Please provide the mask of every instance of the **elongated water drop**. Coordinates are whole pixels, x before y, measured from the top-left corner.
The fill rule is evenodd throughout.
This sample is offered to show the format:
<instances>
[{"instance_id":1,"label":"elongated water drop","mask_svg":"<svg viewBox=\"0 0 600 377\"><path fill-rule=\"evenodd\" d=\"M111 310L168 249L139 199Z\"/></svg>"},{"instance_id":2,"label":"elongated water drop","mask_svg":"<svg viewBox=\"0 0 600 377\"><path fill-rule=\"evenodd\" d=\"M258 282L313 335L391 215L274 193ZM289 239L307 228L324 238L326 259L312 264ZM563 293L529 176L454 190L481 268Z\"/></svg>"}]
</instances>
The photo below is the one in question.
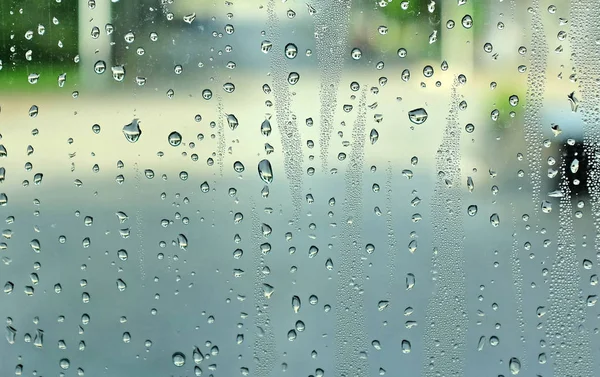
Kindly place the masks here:
<instances>
[{"instance_id":1,"label":"elongated water drop","mask_svg":"<svg viewBox=\"0 0 600 377\"><path fill-rule=\"evenodd\" d=\"M198 347L196 346L193 351L193 360L195 364L199 364L204 360L204 356Z\"/></svg>"},{"instance_id":2,"label":"elongated water drop","mask_svg":"<svg viewBox=\"0 0 600 377\"><path fill-rule=\"evenodd\" d=\"M177 238L177 241L180 249L185 250L187 250L186 249L188 245L188 241L186 236L182 234L179 234Z\"/></svg>"},{"instance_id":3,"label":"elongated water drop","mask_svg":"<svg viewBox=\"0 0 600 377\"><path fill-rule=\"evenodd\" d=\"M370 138L371 144L375 144L378 140L379 136L379 134L377 130L373 128L370 133Z\"/></svg>"},{"instance_id":4,"label":"elongated water drop","mask_svg":"<svg viewBox=\"0 0 600 377\"><path fill-rule=\"evenodd\" d=\"M273 174L271 164L268 160L264 159L259 162L258 166L258 170L259 176L264 182L268 184L272 183L273 179Z\"/></svg>"},{"instance_id":5,"label":"elongated water drop","mask_svg":"<svg viewBox=\"0 0 600 377\"><path fill-rule=\"evenodd\" d=\"M234 130L238 127L239 123L237 117L233 114L228 114L226 115L229 128L233 131Z\"/></svg>"},{"instance_id":6,"label":"elongated water drop","mask_svg":"<svg viewBox=\"0 0 600 377\"><path fill-rule=\"evenodd\" d=\"M406 354L411 352L411 343L407 340L402 340L401 344L402 352Z\"/></svg>"},{"instance_id":7,"label":"elongated water drop","mask_svg":"<svg viewBox=\"0 0 600 377\"><path fill-rule=\"evenodd\" d=\"M297 296L293 296L292 299L292 307L294 311L294 313L298 313L301 307L301 301L299 297Z\"/></svg>"},{"instance_id":8,"label":"elongated water drop","mask_svg":"<svg viewBox=\"0 0 600 377\"><path fill-rule=\"evenodd\" d=\"M261 127L261 132L263 136L268 136L271 134L272 130L272 128L269 120L267 119L266 119L262 122Z\"/></svg>"},{"instance_id":9,"label":"elongated water drop","mask_svg":"<svg viewBox=\"0 0 600 377\"><path fill-rule=\"evenodd\" d=\"M518 358L514 357L510 359L509 364L509 369L511 373L511 374L515 375L519 374L521 368L521 364Z\"/></svg>"},{"instance_id":10,"label":"elongated water drop","mask_svg":"<svg viewBox=\"0 0 600 377\"><path fill-rule=\"evenodd\" d=\"M576 157L571 163L570 168L571 172L574 174L578 172L579 168L579 161Z\"/></svg>"},{"instance_id":11,"label":"elongated water drop","mask_svg":"<svg viewBox=\"0 0 600 377\"><path fill-rule=\"evenodd\" d=\"M473 192L474 188L474 184L473 180L471 176L467 177L467 187L469 191L469 192Z\"/></svg>"}]
</instances>

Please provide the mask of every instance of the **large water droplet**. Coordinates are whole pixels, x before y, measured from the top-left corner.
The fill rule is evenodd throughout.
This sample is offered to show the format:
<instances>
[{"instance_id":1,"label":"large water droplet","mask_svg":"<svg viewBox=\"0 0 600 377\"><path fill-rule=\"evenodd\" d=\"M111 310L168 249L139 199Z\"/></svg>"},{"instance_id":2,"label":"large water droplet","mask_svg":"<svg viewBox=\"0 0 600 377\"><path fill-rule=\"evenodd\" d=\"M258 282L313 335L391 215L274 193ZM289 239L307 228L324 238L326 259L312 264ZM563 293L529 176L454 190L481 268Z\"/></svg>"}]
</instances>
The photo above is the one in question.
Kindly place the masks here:
<instances>
[{"instance_id":1,"label":"large water droplet","mask_svg":"<svg viewBox=\"0 0 600 377\"><path fill-rule=\"evenodd\" d=\"M373 128L370 133L370 138L371 144L375 144L378 140L379 136L379 134L377 130Z\"/></svg>"},{"instance_id":2,"label":"large water droplet","mask_svg":"<svg viewBox=\"0 0 600 377\"><path fill-rule=\"evenodd\" d=\"M61 369L65 370L69 369L70 365L70 363L68 359L65 358L60 360L59 365Z\"/></svg>"},{"instance_id":3,"label":"large water droplet","mask_svg":"<svg viewBox=\"0 0 600 377\"><path fill-rule=\"evenodd\" d=\"M172 356L172 360L174 365L178 367L180 367L184 366L186 360L184 354L180 352L175 352Z\"/></svg>"},{"instance_id":4,"label":"large water droplet","mask_svg":"<svg viewBox=\"0 0 600 377\"><path fill-rule=\"evenodd\" d=\"M204 360L204 356L198 347L196 346L193 351L193 360L195 364L199 364Z\"/></svg>"},{"instance_id":5,"label":"large water droplet","mask_svg":"<svg viewBox=\"0 0 600 377\"><path fill-rule=\"evenodd\" d=\"M263 136L268 136L271 134L272 130L272 128L269 120L267 119L266 119L262 122L261 127L261 132Z\"/></svg>"},{"instance_id":6,"label":"large water droplet","mask_svg":"<svg viewBox=\"0 0 600 377\"><path fill-rule=\"evenodd\" d=\"M264 182L268 184L272 183L273 179L273 174L271 164L268 160L264 159L259 162L258 167L258 172L260 177Z\"/></svg>"},{"instance_id":7,"label":"large water droplet","mask_svg":"<svg viewBox=\"0 0 600 377\"><path fill-rule=\"evenodd\" d=\"M115 80L121 82L124 80L126 74L125 67L121 65L119 66L115 66L111 67L112 75L114 79Z\"/></svg>"},{"instance_id":8,"label":"large water droplet","mask_svg":"<svg viewBox=\"0 0 600 377\"><path fill-rule=\"evenodd\" d=\"M292 43L288 43L285 47L285 56L289 59L294 59L297 55L298 50L296 45Z\"/></svg>"},{"instance_id":9,"label":"large water droplet","mask_svg":"<svg viewBox=\"0 0 600 377\"><path fill-rule=\"evenodd\" d=\"M421 108L411 110L408 114L410 121L415 124L419 125L423 123L427 120L428 116L428 114L425 109Z\"/></svg>"},{"instance_id":10,"label":"large water droplet","mask_svg":"<svg viewBox=\"0 0 600 377\"><path fill-rule=\"evenodd\" d=\"M495 213L491 215L490 220L491 225L495 227L498 227L500 223L500 219L498 214Z\"/></svg>"},{"instance_id":11,"label":"large water droplet","mask_svg":"<svg viewBox=\"0 0 600 377\"><path fill-rule=\"evenodd\" d=\"M520 372L521 366L521 364L518 358L514 357L510 359L509 364L509 369L511 373L511 374L516 375Z\"/></svg>"},{"instance_id":12,"label":"large water droplet","mask_svg":"<svg viewBox=\"0 0 600 377\"><path fill-rule=\"evenodd\" d=\"M406 354L411 352L411 343L407 340L402 340L401 347L402 348L402 352Z\"/></svg>"},{"instance_id":13,"label":"large water droplet","mask_svg":"<svg viewBox=\"0 0 600 377\"><path fill-rule=\"evenodd\" d=\"M142 133L142 131L140 127L139 126L140 123L139 119L135 118L130 124L124 126L122 130L123 133L125 137L130 143L134 143L138 141Z\"/></svg>"},{"instance_id":14,"label":"large water droplet","mask_svg":"<svg viewBox=\"0 0 600 377\"><path fill-rule=\"evenodd\" d=\"M239 123L237 117L233 114L227 114L226 117L228 124L228 125L231 130L235 130L238 127Z\"/></svg>"},{"instance_id":15,"label":"large water droplet","mask_svg":"<svg viewBox=\"0 0 600 377\"><path fill-rule=\"evenodd\" d=\"M174 131L170 133L168 137L168 141L170 145L175 147L180 145L182 141L182 137L180 133L176 131Z\"/></svg>"},{"instance_id":16,"label":"large water droplet","mask_svg":"<svg viewBox=\"0 0 600 377\"><path fill-rule=\"evenodd\" d=\"M292 306L294 313L298 313L301 307L301 301L299 297L297 296L293 296L292 299Z\"/></svg>"},{"instance_id":17,"label":"large water droplet","mask_svg":"<svg viewBox=\"0 0 600 377\"><path fill-rule=\"evenodd\" d=\"M547 214L551 213L552 209L552 203L548 201L543 201L541 204L541 208L542 212Z\"/></svg>"},{"instance_id":18,"label":"large water droplet","mask_svg":"<svg viewBox=\"0 0 600 377\"><path fill-rule=\"evenodd\" d=\"M471 16L467 14L462 19L462 26L467 29L470 29L473 25L473 20Z\"/></svg>"},{"instance_id":19,"label":"large water droplet","mask_svg":"<svg viewBox=\"0 0 600 377\"><path fill-rule=\"evenodd\" d=\"M577 173L579 169L579 161L576 157L572 162L570 166L570 169L573 174Z\"/></svg>"},{"instance_id":20,"label":"large water droplet","mask_svg":"<svg viewBox=\"0 0 600 377\"><path fill-rule=\"evenodd\" d=\"M477 214L478 208L476 205L470 205L467 210L468 215L471 216L475 216Z\"/></svg>"}]
</instances>

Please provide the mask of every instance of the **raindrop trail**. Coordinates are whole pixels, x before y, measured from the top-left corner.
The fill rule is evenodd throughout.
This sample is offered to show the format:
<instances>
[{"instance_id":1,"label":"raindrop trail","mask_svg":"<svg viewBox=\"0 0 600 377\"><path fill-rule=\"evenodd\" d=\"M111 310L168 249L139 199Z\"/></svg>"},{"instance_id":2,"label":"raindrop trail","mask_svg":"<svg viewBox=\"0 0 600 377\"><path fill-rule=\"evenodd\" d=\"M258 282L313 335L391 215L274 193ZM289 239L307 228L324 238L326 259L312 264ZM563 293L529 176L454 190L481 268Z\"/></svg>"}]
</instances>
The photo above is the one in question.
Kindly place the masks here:
<instances>
[{"instance_id":1,"label":"raindrop trail","mask_svg":"<svg viewBox=\"0 0 600 377\"><path fill-rule=\"evenodd\" d=\"M358 108L358 114L352 129L352 148L349 154L349 163L345 178L344 222L341 231L341 243L339 261L339 276L336 307L341 309L336 318L336 332L335 336L336 350L336 376L363 375L368 375L368 369L367 361L360 357L360 352L368 348L368 344L365 329L364 297L353 287L360 286L364 283L364 273L361 259L363 248L360 237L362 233L362 178L363 174L366 114L366 89L363 89Z\"/></svg>"},{"instance_id":2,"label":"raindrop trail","mask_svg":"<svg viewBox=\"0 0 600 377\"><path fill-rule=\"evenodd\" d=\"M451 90L451 102L446 126L436 159L436 170L445 172L444 178L437 178L431 205L433 232L433 246L432 269L437 271L436 279L426 312L426 328L424 332L425 346L425 354L422 375L432 377L439 375L450 375L459 376L464 375L468 325L466 287L463 250L465 233L462 222L455 215L461 213L462 207L460 182L461 182L460 128L458 116L458 96L456 92L458 81L455 80ZM434 362L435 368L430 367L430 362Z\"/></svg>"},{"instance_id":3,"label":"raindrop trail","mask_svg":"<svg viewBox=\"0 0 600 377\"><path fill-rule=\"evenodd\" d=\"M386 182L385 186L386 188L386 202L387 210L386 219L388 246L387 256L388 260L387 264L389 269L389 276L387 296L388 300L392 300L392 295L395 291L394 287L398 287L398 282L396 278L396 266L397 242L394 230L393 207L394 205L392 187L393 177L393 170L392 163L390 160L388 163Z\"/></svg>"},{"instance_id":4,"label":"raindrop trail","mask_svg":"<svg viewBox=\"0 0 600 377\"><path fill-rule=\"evenodd\" d=\"M217 130L218 139L217 150L217 163L219 167L220 176L223 176L224 163L224 159L226 152L225 129L225 122L223 114L224 114L224 108L221 94L217 96L218 102L218 107L217 112L219 119L217 122L218 127Z\"/></svg>"},{"instance_id":5,"label":"raindrop trail","mask_svg":"<svg viewBox=\"0 0 600 377\"><path fill-rule=\"evenodd\" d=\"M523 313L523 285L524 281L521 266L519 242L517 227L517 220L514 203L511 203L513 226L513 237L511 251L511 269L513 281L514 294L515 296L514 300L516 304L516 317L520 328L521 336L523 340L523 345L525 344L526 336L526 324ZM517 353L522 356L520 358L525 365L527 362L527 347L523 346L521 352Z\"/></svg>"},{"instance_id":6,"label":"raindrop trail","mask_svg":"<svg viewBox=\"0 0 600 377\"><path fill-rule=\"evenodd\" d=\"M577 242L574 231L571 193L567 176L563 175L561 190L566 194L560 199L559 214L558 247L550 272L549 295L548 301L549 303L547 325L550 343L551 354L554 361L554 375L573 375L590 376L594 375L589 334L590 329L582 331L582 327L586 322L586 312L585 301L580 299L581 279L579 272L580 265L578 259L576 249ZM563 168L567 167L563 161Z\"/></svg>"},{"instance_id":7,"label":"raindrop trail","mask_svg":"<svg viewBox=\"0 0 600 377\"><path fill-rule=\"evenodd\" d=\"M334 127L335 112L337 101L338 90L345 58L348 52L348 40L350 20L351 0L343 0L329 3L325 2L319 2L322 8L314 15L315 19L314 27L315 32L316 52L320 77L320 131L320 156L323 171L327 170L329 156L328 156L330 140Z\"/></svg>"},{"instance_id":8,"label":"raindrop trail","mask_svg":"<svg viewBox=\"0 0 600 377\"><path fill-rule=\"evenodd\" d=\"M271 324L268 299L264 293L265 276L263 272L265 261L260 246L262 242L261 235L263 234L261 230L262 223L256 210L256 203L251 198L251 211L252 229L256 229L251 232L252 236L252 251L255 272L254 285L254 302L257 312L254 316L254 329L256 333L254 338L253 357L256 365L255 370L257 376L265 377L270 375L275 366L277 359L277 350L275 338ZM263 333L258 336L258 332Z\"/></svg>"},{"instance_id":9,"label":"raindrop trail","mask_svg":"<svg viewBox=\"0 0 600 377\"><path fill-rule=\"evenodd\" d=\"M144 235L143 227L144 221L142 213L139 209L136 212L136 220L137 234L139 241L138 250L137 250L139 265L141 280L144 281L145 279L145 257L144 240L143 233ZM135 178L135 189L141 197L140 182L142 178L138 163L137 162L134 164Z\"/></svg>"},{"instance_id":10,"label":"raindrop trail","mask_svg":"<svg viewBox=\"0 0 600 377\"><path fill-rule=\"evenodd\" d=\"M531 22L531 53L530 66L528 70L525 115L525 141L527 145L526 151L526 155L529 167L532 187L532 201L535 207L534 211L536 219L539 215L539 209L541 182L542 154L542 146L541 142L543 137L541 128L542 120L542 114L541 114L545 89L548 48L543 25L539 11L540 7L539 0L534 0L532 4L534 11Z\"/></svg>"},{"instance_id":11,"label":"raindrop trail","mask_svg":"<svg viewBox=\"0 0 600 377\"><path fill-rule=\"evenodd\" d=\"M584 136L584 154L588 155L587 184L595 229L600 229L600 163L597 158L592 158L598 154L598 147L600 140L600 130L598 126L600 89L596 80L600 75L600 66L596 58L600 53L600 44L590 42L589 36L600 36L600 25L597 21L600 16L600 10L594 0L572 1L570 5L570 30L572 47L574 51L571 59L574 64L580 91L580 111L583 122ZM594 250L600 250L600 232L596 232L594 243ZM598 371L592 374L597 375Z\"/></svg>"},{"instance_id":12,"label":"raindrop trail","mask_svg":"<svg viewBox=\"0 0 600 377\"><path fill-rule=\"evenodd\" d=\"M268 31L274 47L271 51L271 74L273 78L272 86L276 111L276 123L279 128L284 158L284 168L289 184L293 214L292 218L295 223L298 221L302 207L302 178L303 174L302 167L304 159L303 155L302 142L297 122L291 115L291 96L287 79L288 65L280 40L279 21L276 12L276 0L269 0L267 7L269 29Z\"/></svg>"}]
</instances>

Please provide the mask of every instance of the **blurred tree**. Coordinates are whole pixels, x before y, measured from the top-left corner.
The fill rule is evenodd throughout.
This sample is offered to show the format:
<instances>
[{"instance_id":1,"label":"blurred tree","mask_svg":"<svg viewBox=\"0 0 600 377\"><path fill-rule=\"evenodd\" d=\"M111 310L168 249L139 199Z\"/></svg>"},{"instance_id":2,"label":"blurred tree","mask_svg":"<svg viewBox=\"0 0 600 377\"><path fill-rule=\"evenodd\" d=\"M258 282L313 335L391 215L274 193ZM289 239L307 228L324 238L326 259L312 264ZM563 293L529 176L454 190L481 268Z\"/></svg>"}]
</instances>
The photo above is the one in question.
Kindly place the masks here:
<instances>
[{"instance_id":1,"label":"blurred tree","mask_svg":"<svg viewBox=\"0 0 600 377\"><path fill-rule=\"evenodd\" d=\"M408 49L413 46L427 46L427 48L418 48L414 51L410 51L412 56L419 58L439 58L441 55L442 33L438 32L441 26L442 2L434 3L430 0L410 0L405 10L401 4L404 2L396 0L383 7L379 7L380 12L385 16L388 26L398 30L396 34L398 38L408 35L414 35L418 36L417 38L411 37L410 44L396 47L404 47ZM429 44L429 37L434 30L437 30L437 42ZM402 38L405 42L408 38Z\"/></svg>"},{"instance_id":2,"label":"blurred tree","mask_svg":"<svg viewBox=\"0 0 600 377\"><path fill-rule=\"evenodd\" d=\"M41 2L37 0L1 0L0 5L0 57L4 69L41 68L51 65L74 65L73 59L78 54L78 0L53 1ZM26 59L26 53L31 49L31 60Z\"/></svg>"}]
</instances>

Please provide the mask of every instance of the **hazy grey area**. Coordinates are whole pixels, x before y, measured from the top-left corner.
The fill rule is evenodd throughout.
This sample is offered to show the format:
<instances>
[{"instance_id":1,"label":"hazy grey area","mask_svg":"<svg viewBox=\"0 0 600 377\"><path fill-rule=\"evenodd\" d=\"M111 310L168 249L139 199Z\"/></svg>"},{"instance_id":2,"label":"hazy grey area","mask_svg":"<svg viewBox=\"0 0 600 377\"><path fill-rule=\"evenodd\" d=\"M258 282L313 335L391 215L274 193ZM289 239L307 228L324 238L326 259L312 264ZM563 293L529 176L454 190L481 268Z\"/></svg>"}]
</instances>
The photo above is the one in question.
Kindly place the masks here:
<instances>
[{"instance_id":1,"label":"hazy grey area","mask_svg":"<svg viewBox=\"0 0 600 377\"><path fill-rule=\"evenodd\" d=\"M3 375L64 376L345 376L589 376L600 375L597 301L598 227L598 116L598 0L578 1L399 1L363 3L347 1L285 2L171 2L153 1L78 3L78 64L57 49L48 62L22 61L28 38L10 32L21 21L39 27L32 10L11 0L1 6L0 62L0 214L4 220L0 251L0 317L6 319L6 339L0 342L0 370ZM69 39L51 28L32 38ZM258 173L263 159L272 166L272 179ZM112 66L125 68L123 82L113 78ZM65 85L59 88L56 71L68 71ZM294 43L298 55L286 57L286 45ZM93 72L98 59L106 63L105 73ZM30 73L40 73L37 84L26 83ZM295 71L300 79L293 85L288 78ZM66 2L47 5L50 13Z\"/></svg>"}]
</instances>

